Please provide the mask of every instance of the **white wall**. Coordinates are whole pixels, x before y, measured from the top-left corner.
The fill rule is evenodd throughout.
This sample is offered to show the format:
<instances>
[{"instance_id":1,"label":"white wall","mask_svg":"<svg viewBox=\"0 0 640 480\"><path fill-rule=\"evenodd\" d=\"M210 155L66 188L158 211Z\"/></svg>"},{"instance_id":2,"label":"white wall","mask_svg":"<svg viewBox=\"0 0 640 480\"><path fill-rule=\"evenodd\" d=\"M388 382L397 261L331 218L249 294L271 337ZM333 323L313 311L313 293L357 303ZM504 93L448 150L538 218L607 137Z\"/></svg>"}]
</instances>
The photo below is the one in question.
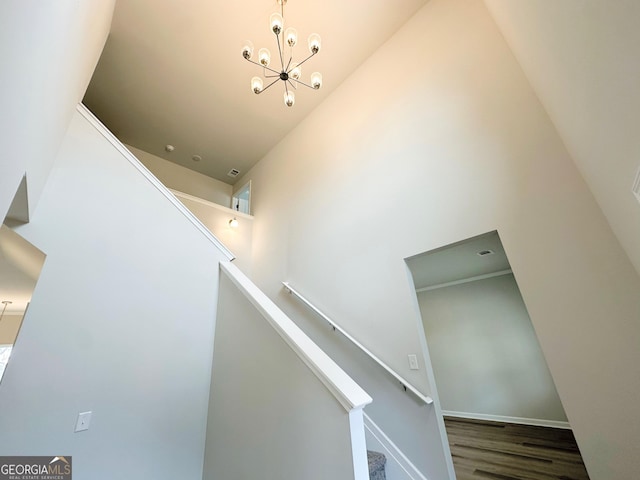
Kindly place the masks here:
<instances>
[{"instance_id":1,"label":"white wall","mask_svg":"<svg viewBox=\"0 0 640 480\"><path fill-rule=\"evenodd\" d=\"M0 345L10 344L14 343L19 331L21 322L23 315L5 314L0 322Z\"/></svg>"},{"instance_id":2,"label":"white wall","mask_svg":"<svg viewBox=\"0 0 640 480\"><path fill-rule=\"evenodd\" d=\"M252 216L235 213L230 208L232 186L181 166L134 147L126 145L128 149L166 186L171 189L180 200L236 257L235 263L244 273L250 274L252 227ZM235 217L239 224L237 228L230 228L228 221Z\"/></svg>"},{"instance_id":3,"label":"white wall","mask_svg":"<svg viewBox=\"0 0 640 480\"><path fill-rule=\"evenodd\" d=\"M485 0L500 29L521 65L618 238L636 269L640 273L640 205L632 192L632 185L640 167L640 137L637 132L640 125L640 93L637 80L640 76L640 56L637 51L640 40L640 2L631 0L611 2L592 0L536 1Z\"/></svg>"},{"instance_id":4,"label":"white wall","mask_svg":"<svg viewBox=\"0 0 640 480\"><path fill-rule=\"evenodd\" d=\"M283 305L288 304L279 283L287 279L403 375L425 390L429 387L425 370L409 371L406 354L421 352L420 327L403 259L413 255L497 229L505 247L547 361L592 479L620 480L633 477L640 466L633 445L640 443L640 418L635 414L640 382L636 367L640 360L640 280L571 159L555 129L483 3L471 0L432 0L239 182L253 181L254 245L253 278L259 286ZM386 432L397 409L378 409L377 393L364 385L375 400L367 412ZM423 425L415 421L402 435L410 440ZM399 67L402 74L389 77L391 69Z\"/></svg>"},{"instance_id":5,"label":"white wall","mask_svg":"<svg viewBox=\"0 0 640 480\"><path fill-rule=\"evenodd\" d=\"M253 217L237 212L225 207L174 191L175 195L234 255L234 264L248 276L251 271L251 253L252 237ZM234 218L238 221L238 226L234 228L229 225L229 221Z\"/></svg>"},{"instance_id":6,"label":"white wall","mask_svg":"<svg viewBox=\"0 0 640 480\"><path fill-rule=\"evenodd\" d=\"M231 203L232 186L220 181L173 163L149 153L131 146L126 146L160 181L169 188L180 191L226 207L230 207Z\"/></svg>"},{"instance_id":7,"label":"white wall","mask_svg":"<svg viewBox=\"0 0 640 480\"><path fill-rule=\"evenodd\" d=\"M500 276L417 293L426 337L443 410L474 416L478 414L494 417L509 417L531 421L566 422L566 417L532 325L512 274Z\"/></svg>"},{"instance_id":8,"label":"white wall","mask_svg":"<svg viewBox=\"0 0 640 480\"><path fill-rule=\"evenodd\" d=\"M219 259L225 258L207 237L78 112L70 126L35 215L29 224L16 228L17 232L48 255L0 389L0 411L11 413L0 416L0 452L6 455L30 455L64 451L74 459L74 477L111 480L117 467L124 478L201 479L203 460L216 309ZM77 413L93 411L89 432L73 433ZM114 468L105 468L105 458L115 460Z\"/></svg>"},{"instance_id":9,"label":"white wall","mask_svg":"<svg viewBox=\"0 0 640 480\"><path fill-rule=\"evenodd\" d=\"M373 360L338 332L333 330L326 322L314 314L309 314L309 309L288 293L279 298L283 310L352 378L373 397L374 402L365 409L367 414L375 417L384 431L412 461L420 472L428 478L448 478L447 465L448 446L444 450L438 430L438 406L425 404L410 392L405 391L400 383ZM302 292L315 306L321 306L321 301L308 292ZM332 319L346 325L346 319L333 317ZM419 314L416 299L416 321L419 322ZM435 395L433 388L427 393Z\"/></svg>"},{"instance_id":10,"label":"white wall","mask_svg":"<svg viewBox=\"0 0 640 480\"><path fill-rule=\"evenodd\" d=\"M27 173L29 211L35 208L75 108L83 96L107 37L115 0L101 0L86 2L74 0L7 0L0 3L0 62L3 71L0 81L0 103L2 110L0 117L0 143L3 147L3 158L0 162L0 219L4 219L21 179Z\"/></svg>"},{"instance_id":11,"label":"white wall","mask_svg":"<svg viewBox=\"0 0 640 480\"><path fill-rule=\"evenodd\" d=\"M12 204L25 173L24 165L21 159L14 162L7 161L0 164L0 217L4 221L5 217L9 214ZM19 204L20 211L28 213L28 207L26 198L24 195Z\"/></svg>"},{"instance_id":12,"label":"white wall","mask_svg":"<svg viewBox=\"0 0 640 480\"><path fill-rule=\"evenodd\" d=\"M354 479L349 413L269 324L261 314L226 275L221 275L219 304L211 385L211 396L208 420L204 479L247 479L270 478L317 480L334 479ZM364 441L364 428L361 433Z\"/></svg>"}]
</instances>

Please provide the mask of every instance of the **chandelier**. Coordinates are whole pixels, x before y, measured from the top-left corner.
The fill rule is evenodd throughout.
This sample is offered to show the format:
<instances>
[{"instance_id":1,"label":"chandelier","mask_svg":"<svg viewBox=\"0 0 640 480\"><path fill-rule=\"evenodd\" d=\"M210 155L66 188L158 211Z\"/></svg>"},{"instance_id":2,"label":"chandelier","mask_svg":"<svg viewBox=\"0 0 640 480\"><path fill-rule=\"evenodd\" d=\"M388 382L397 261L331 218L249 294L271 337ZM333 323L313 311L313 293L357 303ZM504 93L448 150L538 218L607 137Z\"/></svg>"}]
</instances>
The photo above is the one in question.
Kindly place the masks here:
<instances>
[{"instance_id":1,"label":"chandelier","mask_svg":"<svg viewBox=\"0 0 640 480\"><path fill-rule=\"evenodd\" d=\"M321 37L317 34L311 34L308 39L308 44L310 55L301 61L293 62L293 47L297 44L298 38L297 31L291 27L287 28L283 34L284 22L284 6L288 0L276 0L281 8L279 13L273 13L270 18L270 28L276 36L280 65L279 70L270 67L271 59L271 52L266 48L261 48L258 52L258 62L252 60L254 49L253 44L248 41L243 45L242 56L250 62L263 68L263 77L270 82L265 88L263 78L256 76L251 79L251 89L256 94L260 94L279 81L283 81L284 87L284 102L289 108L295 104L295 92L299 84L317 90L322 86L322 75L318 72L311 73L309 84L301 80L302 74L301 66L320 51L321 45ZM288 54L284 51L288 45Z\"/></svg>"}]
</instances>

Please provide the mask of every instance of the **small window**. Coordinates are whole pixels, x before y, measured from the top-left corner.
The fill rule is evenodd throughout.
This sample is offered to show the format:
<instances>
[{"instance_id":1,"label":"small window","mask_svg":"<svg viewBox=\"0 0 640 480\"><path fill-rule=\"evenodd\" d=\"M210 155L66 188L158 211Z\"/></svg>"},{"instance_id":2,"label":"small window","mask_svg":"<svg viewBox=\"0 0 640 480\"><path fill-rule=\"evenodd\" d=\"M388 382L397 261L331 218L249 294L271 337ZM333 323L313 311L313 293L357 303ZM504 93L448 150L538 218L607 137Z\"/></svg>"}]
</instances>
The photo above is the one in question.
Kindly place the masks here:
<instances>
[{"instance_id":1,"label":"small window","mask_svg":"<svg viewBox=\"0 0 640 480\"><path fill-rule=\"evenodd\" d=\"M639 168L637 173L635 179L632 190L636 197L639 202L640 202L640 168Z\"/></svg>"},{"instance_id":2,"label":"small window","mask_svg":"<svg viewBox=\"0 0 640 480\"><path fill-rule=\"evenodd\" d=\"M251 214L251 209L250 205L251 199L251 181L243 186L234 193L232 197L232 203L231 208L236 211L247 214Z\"/></svg>"}]
</instances>

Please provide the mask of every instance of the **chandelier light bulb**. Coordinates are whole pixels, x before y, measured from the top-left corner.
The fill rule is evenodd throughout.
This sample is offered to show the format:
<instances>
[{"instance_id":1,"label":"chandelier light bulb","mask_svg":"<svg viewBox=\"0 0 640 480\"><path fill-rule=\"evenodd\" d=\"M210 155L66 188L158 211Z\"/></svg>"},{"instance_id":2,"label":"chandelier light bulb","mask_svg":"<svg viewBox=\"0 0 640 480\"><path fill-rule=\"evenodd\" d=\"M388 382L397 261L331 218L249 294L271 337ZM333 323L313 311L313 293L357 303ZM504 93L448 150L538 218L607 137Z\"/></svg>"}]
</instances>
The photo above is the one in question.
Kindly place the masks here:
<instances>
[{"instance_id":1,"label":"chandelier light bulb","mask_svg":"<svg viewBox=\"0 0 640 480\"><path fill-rule=\"evenodd\" d=\"M263 82L262 78L256 76L251 79L251 88L254 93L257 94L261 93L263 89Z\"/></svg>"},{"instance_id":2,"label":"chandelier light bulb","mask_svg":"<svg viewBox=\"0 0 640 480\"><path fill-rule=\"evenodd\" d=\"M270 18L270 22L271 30L277 35L278 35L282 32L283 24L283 18L281 14L279 13L273 13Z\"/></svg>"},{"instance_id":3,"label":"chandelier light bulb","mask_svg":"<svg viewBox=\"0 0 640 480\"><path fill-rule=\"evenodd\" d=\"M313 72L311 76L311 84L314 89L320 89L322 85L322 77L321 73L317 72Z\"/></svg>"},{"instance_id":4,"label":"chandelier light bulb","mask_svg":"<svg viewBox=\"0 0 640 480\"><path fill-rule=\"evenodd\" d=\"M233 219L229 220L229 222L228 223L231 228L236 228L239 226L239 222L238 222L237 218L234 217Z\"/></svg>"},{"instance_id":5,"label":"chandelier light bulb","mask_svg":"<svg viewBox=\"0 0 640 480\"><path fill-rule=\"evenodd\" d=\"M259 63L265 67L269 66L271 56L270 55L270 51L266 48L261 48L259 51L258 55L259 59Z\"/></svg>"},{"instance_id":6,"label":"chandelier light bulb","mask_svg":"<svg viewBox=\"0 0 640 480\"><path fill-rule=\"evenodd\" d=\"M295 101L295 97L294 92L289 90L284 92L284 102L286 106L291 107L294 105Z\"/></svg>"},{"instance_id":7,"label":"chandelier light bulb","mask_svg":"<svg viewBox=\"0 0 640 480\"><path fill-rule=\"evenodd\" d=\"M247 60L251 59L253 54L254 48L253 44L249 41L245 41L242 50L242 56Z\"/></svg>"},{"instance_id":8,"label":"chandelier light bulb","mask_svg":"<svg viewBox=\"0 0 640 480\"><path fill-rule=\"evenodd\" d=\"M298 36L297 32L295 28L290 27L286 29L285 34L285 39L287 43L290 47L294 47L295 46L297 42Z\"/></svg>"},{"instance_id":9,"label":"chandelier light bulb","mask_svg":"<svg viewBox=\"0 0 640 480\"><path fill-rule=\"evenodd\" d=\"M309 50L313 56L314 55L316 54L320 51L321 45L321 38L319 34L314 33L309 36L308 41Z\"/></svg>"},{"instance_id":10,"label":"chandelier light bulb","mask_svg":"<svg viewBox=\"0 0 640 480\"><path fill-rule=\"evenodd\" d=\"M302 69L300 65L297 65L290 71L289 76L295 80L299 80L301 78L302 74Z\"/></svg>"}]
</instances>

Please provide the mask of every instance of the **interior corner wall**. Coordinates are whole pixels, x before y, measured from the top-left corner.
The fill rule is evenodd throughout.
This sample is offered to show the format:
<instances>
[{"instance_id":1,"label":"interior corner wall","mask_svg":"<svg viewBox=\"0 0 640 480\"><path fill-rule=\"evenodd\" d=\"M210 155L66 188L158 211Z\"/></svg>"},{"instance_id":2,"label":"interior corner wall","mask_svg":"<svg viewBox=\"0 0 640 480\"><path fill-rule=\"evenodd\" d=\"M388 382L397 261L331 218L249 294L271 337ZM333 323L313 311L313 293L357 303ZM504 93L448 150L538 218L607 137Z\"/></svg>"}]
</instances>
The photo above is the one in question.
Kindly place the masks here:
<instances>
[{"instance_id":1,"label":"interior corner wall","mask_svg":"<svg viewBox=\"0 0 640 480\"><path fill-rule=\"evenodd\" d=\"M420 352L419 319L414 311L403 258L498 229L554 380L592 479L621 480L634 477L640 466L634 446L640 443L640 418L636 413L640 382L636 367L640 362L640 279L620 246L542 106L483 3L473 0L431 0L400 30L238 182L252 181L252 203L254 215L252 276L256 284L283 305L280 282L287 279L376 354L422 390L430 389L424 370L410 371L406 354ZM369 392L375 400L367 412L385 430L385 411L376 408L376 392ZM389 81L389 71L395 68L403 72Z\"/></svg>"},{"instance_id":2,"label":"interior corner wall","mask_svg":"<svg viewBox=\"0 0 640 480\"><path fill-rule=\"evenodd\" d=\"M0 62L3 66L0 81L0 143L3 147L0 181L0 217L4 218L23 175L27 174L29 212L35 208L75 108L83 96L109 32L115 0L99 0L87 2L72 0L47 0L41 1L7 0L0 3Z\"/></svg>"},{"instance_id":3,"label":"interior corner wall","mask_svg":"<svg viewBox=\"0 0 640 480\"><path fill-rule=\"evenodd\" d=\"M566 0L558 2L536 1L485 0L489 10L535 90L616 235L637 270L640 274L640 203L631 190L640 168L640 135L640 93L637 80L640 76L640 56L637 51L640 40L640 2L632 1L604 2L597 0Z\"/></svg>"},{"instance_id":4,"label":"interior corner wall","mask_svg":"<svg viewBox=\"0 0 640 480\"><path fill-rule=\"evenodd\" d=\"M78 111L73 118L32 222L14 229L47 255L0 389L0 451L4 455L46 455L61 452L73 456L74 478L113 479L113 468L105 468L105 459L113 459L126 478L174 478L202 480L202 474L218 285L218 263L226 257L161 192L91 124ZM78 412L93 412L89 431L73 433Z\"/></svg>"},{"instance_id":5,"label":"interior corner wall","mask_svg":"<svg viewBox=\"0 0 640 480\"><path fill-rule=\"evenodd\" d=\"M478 414L493 417L498 421L507 417L532 422L545 421L552 425L556 422L567 422L566 416L517 285L512 274L508 274L417 293L441 404L443 410L467 414L471 417Z\"/></svg>"},{"instance_id":6,"label":"interior corner wall","mask_svg":"<svg viewBox=\"0 0 640 480\"><path fill-rule=\"evenodd\" d=\"M168 161L157 156L134 147L126 145L128 149L166 186L172 189L227 207L231 207L232 186L220 181Z\"/></svg>"}]
</instances>

